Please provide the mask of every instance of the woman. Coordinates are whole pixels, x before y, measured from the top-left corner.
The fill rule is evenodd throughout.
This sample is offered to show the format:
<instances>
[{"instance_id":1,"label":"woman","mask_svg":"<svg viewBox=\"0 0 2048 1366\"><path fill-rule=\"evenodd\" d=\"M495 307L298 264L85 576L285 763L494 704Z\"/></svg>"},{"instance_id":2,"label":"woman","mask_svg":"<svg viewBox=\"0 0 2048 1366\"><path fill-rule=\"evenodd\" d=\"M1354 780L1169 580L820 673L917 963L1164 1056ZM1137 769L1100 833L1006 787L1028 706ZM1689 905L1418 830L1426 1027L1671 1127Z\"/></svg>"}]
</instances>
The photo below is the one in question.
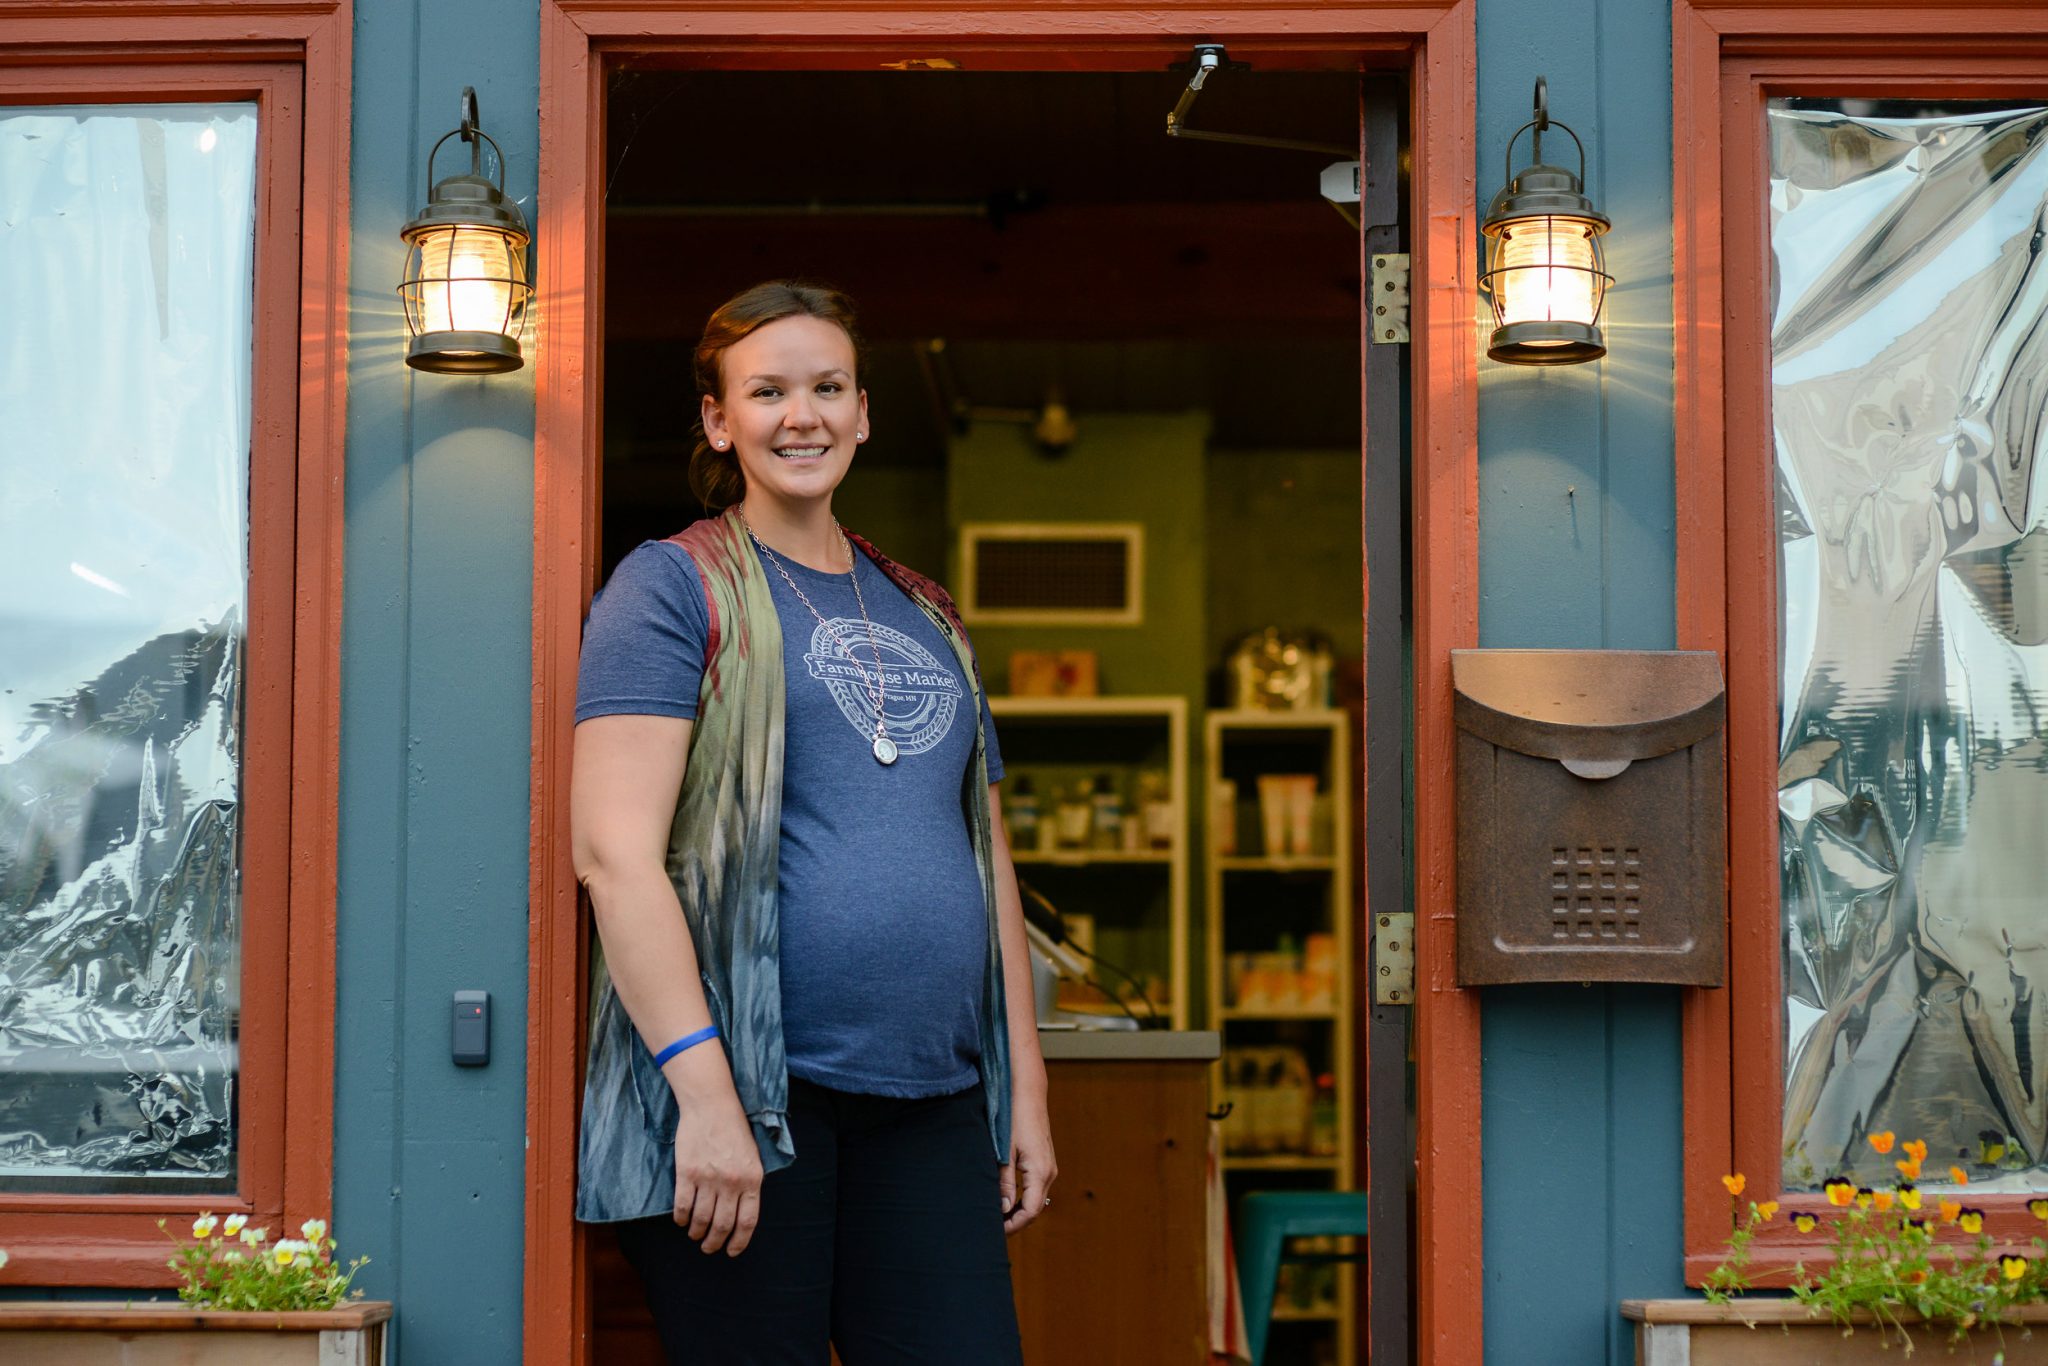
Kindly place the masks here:
<instances>
[{"instance_id":1,"label":"woman","mask_svg":"<svg viewBox=\"0 0 2048 1366\"><path fill-rule=\"evenodd\" d=\"M966 636L944 592L839 529L831 498L870 430L853 309L834 291L776 281L744 291L714 312L694 356L703 430L689 470L698 498L723 513L628 555L591 609L581 666L571 803L575 863L600 931L578 1192L578 1218L617 1223L623 1249L641 1273L668 1358L676 1363L826 1363L828 1339L846 1364L1021 1361L1004 1241L1048 1207L1055 1166L1019 900L998 810L999 751Z\"/></svg>"}]
</instances>

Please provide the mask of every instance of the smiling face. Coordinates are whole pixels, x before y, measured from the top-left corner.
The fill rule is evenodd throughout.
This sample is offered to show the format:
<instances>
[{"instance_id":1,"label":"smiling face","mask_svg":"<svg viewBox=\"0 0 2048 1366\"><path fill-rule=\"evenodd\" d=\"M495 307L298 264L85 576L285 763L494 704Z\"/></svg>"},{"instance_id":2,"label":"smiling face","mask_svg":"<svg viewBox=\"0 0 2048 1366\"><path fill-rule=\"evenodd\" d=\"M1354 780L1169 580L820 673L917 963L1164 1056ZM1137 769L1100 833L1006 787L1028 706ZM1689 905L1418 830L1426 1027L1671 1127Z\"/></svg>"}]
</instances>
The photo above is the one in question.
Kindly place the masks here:
<instances>
[{"instance_id":1,"label":"smiling face","mask_svg":"<svg viewBox=\"0 0 2048 1366\"><path fill-rule=\"evenodd\" d=\"M725 350L721 362L723 394L702 399L704 431L715 448L734 452L751 500L764 498L792 509L830 498L868 430L866 393L856 387L854 343L836 323L806 315L794 315L760 326Z\"/></svg>"}]
</instances>

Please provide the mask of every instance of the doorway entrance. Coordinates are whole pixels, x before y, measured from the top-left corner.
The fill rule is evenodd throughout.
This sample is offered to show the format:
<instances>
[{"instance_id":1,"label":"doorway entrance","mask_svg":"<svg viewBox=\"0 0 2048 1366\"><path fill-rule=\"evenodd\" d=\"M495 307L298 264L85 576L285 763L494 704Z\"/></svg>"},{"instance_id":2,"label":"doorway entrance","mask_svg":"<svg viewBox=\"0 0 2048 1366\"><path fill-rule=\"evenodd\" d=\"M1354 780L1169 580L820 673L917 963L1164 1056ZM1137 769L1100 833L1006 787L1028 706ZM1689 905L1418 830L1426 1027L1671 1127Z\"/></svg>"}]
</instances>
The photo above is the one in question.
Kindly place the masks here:
<instances>
[{"instance_id":1,"label":"doorway entrance","mask_svg":"<svg viewBox=\"0 0 2048 1366\"><path fill-rule=\"evenodd\" d=\"M1376 342L1370 370L1361 357L1361 107L1384 160L1369 227L1382 258L1398 252L1399 76L1227 60L1187 99L1193 71L697 71L652 59L621 65L607 84L600 570L703 515L684 476L698 432L688 358L708 313L761 278L803 278L845 289L861 307L870 434L833 510L893 558L952 586L973 633L1008 775L1003 787L1018 875L1101 966L1066 974L1053 1013L1063 1025L1126 1017L1220 1035L1211 1084L1227 1209L1253 1191L1366 1190L1369 1150L1407 1187L1404 1012L1389 1010L1380 1103L1395 1119L1369 1145L1367 869L1398 871L1398 852L1366 858L1366 753L1390 756L1380 819L1398 822L1403 716L1364 708L1362 385L1377 372L1386 423L1378 458L1398 482L1399 347ZM1119 1288L1083 1269L1088 1257L1172 1263L1162 1281L1187 1287L1192 1338L1210 1260L1193 1164L1179 1223L1167 1185L1140 1197L1108 1169L1154 1111L1147 1068L1108 1068L1103 1084L1128 1092L1121 1122L1072 1110L1086 1072L1052 1060L1063 1170L1090 1198L1012 1245L1029 1359L1062 1360L1129 1320L1130 1265ZM1277 1365L1362 1361L1367 1286L1340 1263L1282 1266L1264 1358ZM636 1279L600 1233L590 1258L597 1356L608 1363L656 1359ZM1402 582L1402 518L1382 517L1387 585ZM1116 1219L1178 1233L1111 1252ZM1281 783L1313 785L1277 841ZM1380 637L1399 639L1400 600L1383 593ZM1376 1250L1405 1265L1405 1233L1390 1224ZM1405 1284L1389 1276L1381 1310L1405 1306ZM1102 1229L1078 1221L1127 1199ZM1166 135L1177 104L1190 135Z\"/></svg>"},{"instance_id":2,"label":"doorway entrance","mask_svg":"<svg viewBox=\"0 0 2048 1366\"><path fill-rule=\"evenodd\" d=\"M1148 532L1155 562L1199 567L1178 596L1154 593L1155 611L1177 606L1188 611L1176 636L1193 674L1177 691L1197 709L1230 710L1219 645L1258 617L1225 626L1250 601L1243 572L1217 592L1217 543L1285 546L1289 518L1313 502L1317 513L1344 508L1348 549L1343 564L1294 576L1286 601L1304 616L1316 608L1302 597L1348 595L1357 669L1330 696L1356 702L1370 694L1340 751L1348 773L1395 774L1391 783L1368 784L1365 803L1311 818L1331 823L1331 854L1311 854L1349 864L1353 882L1333 911L1349 932L1339 968L1353 996L1319 1042L1295 1019L1246 1044L1301 1060L1268 1057L1261 1089L1286 1092L1289 1071L1310 1073L1299 1088L1316 1114L1317 1086L1348 1092L1337 1127L1353 1136L1341 1160L1286 1148L1248 1154L1273 1160L1250 1165L1232 1179L1308 1181L1315 1170L1334 1184L1372 1187L1375 1208L1370 1287L1361 1282L1336 1314L1282 1329L1308 1344L1275 1359L1337 1359L1341 1332L1317 1321L1346 1324L1385 1359L1407 1359L1405 1007L1375 1011L1367 983L1369 935L1365 907L1405 882L1400 845L1402 740L1411 732L1402 693L1402 533L1409 505L1441 517L1446 532L1415 567L1415 589L1457 587L1456 556L1469 563L1470 357L1404 376L1399 351L1374 356L1360 341L1363 242L1328 205L1301 191L1298 220L1274 185L1289 172L1304 181L1315 160L1264 152L1237 181L1253 190L1233 198L1214 167L1254 156L1251 149L1169 143L1163 117L1186 74L1162 74L1192 46L1134 39L1127 48L1059 51L1015 34L952 45L957 58L805 47L793 34L784 50L763 50L757 30L676 43L613 39L637 50L610 56L593 30L603 15L548 5L543 85L543 213L564 212L550 232L543 216L541 270L554 282L542 341L541 467L537 511L535 1100L534 1199L529 1211L529 1353L541 1353L552 1334L587 1352L593 1239L570 1235L566 1260L542 1243L558 1224L572 1164L575 984L581 980L580 938L564 932L563 913L574 904L563 858L559 784L565 772L574 624L601 571L643 535L664 534L689 517L671 496L664 507L661 443L678 439L644 417L659 407L660 349L685 347L708 308L733 289L767 275L821 276L854 292L865 305L869 333L896 346L895 359L880 345L868 377L870 393L889 393L903 443L859 472L878 476L863 493L850 481L842 518L920 568L936 570L959 590L966 553L962 527L1004 515L973 500L1006 495L1002 480L989 476L1023 462L1043 489L1065 494L1070 521L1107 474L1141 477L1145 442L1179 443L1178 468L1162 487L1199 490L1198 511L1182 508L1181 523L1196 530L1190 553L1140 515L1118 513ZM1272 84L1270 101L1206 99L1214 127L1331 136L1318 127L1282 126L1289 116L1342 107L1349 137L1359 129L1361 33L1383 21L1366 8L1328 15L1327 48L1269 41L1232 45L1253 60L1238 94ZM1186 897L1191 926L1176 977L1170 909L1166 958L1147 991L1190 1026L1224 1023L1240 1002L1248 969L1286 979L1313 975L1306 920L1291 946L1202 941L1206 892L1190 885ZM713 190L678 177L661 187L660 168L690 159L667 153L650 158L656 168L647 197L633 201L634 157L663 146L661 106L697 102L685 92L662 91L661 82L725 96L671 133L699 146L744 146L731 133L745 121L750 129L783 125L798 149L780 160L787 175L778 182L752 168ZM1477 1351L1476 1308L1447 1312L1429 1297L1430 1281L1476 1271L1476 1187L1466 1186L1465 1210L1420 1201L1423 1294L1418 1328L1433 1336L1436 1359L1456 1359L1467 1337ZM1382 93L1388 111L1440 111L1444 145L1469 148L1469 111L1442 104L1470 35L1448 20L1430 51L1453 56L1452 71L1431 84L1404 41ZM1415 410L1408 418L1432 442L1457 452L1449 474L1417 480L1411 505L1399 474L1399 403L1414 392ZM1452 593L1449 612L1419 611L1412 625L1417 659L1431 659L1469 633L1469 594ZM956 82L945 99L982 102L924 109L908 135L899 120L890 136L838 137L859 116L889 131L890 100L914 106L928 80ZM1428 220L1431 231L1413 244L1401 242L1391 213L1383 250L1405 245L1444 263L1449 284L1467 273L1455 221ZM1448 806L1419 763L1414 787L1418 850L1440 860ZM1199 739L1187 767L1197 798L1183 813L1190 859L1233 857L1204 849L1210 791ZM1156 120L1164 154L1188 154L1171 177L1119 149L1117 134ZM917 147L890 178L850 169L835 149ZM1349 457L1341 496L1314 454L1340 448L1320 423L1345 407ZM1447 1011L1418 1040L1425 1079L1431 1047L1454 1050L1470 1025L1469 1012ZM1104 641L1097 650L1098 683L1113 696L1113 668L1167 697L1170 682L1150 681ZM1013 649L990 649L1003 627L973 626L993 688L1006 687ZM1145 927L1104 924L1096 914L1101 943L1142 962ZM790 128L780 109L797 96L837 99L828 117ZM1413 731L1419 746L1447 738L1447 712L1420 701ZM1063 452L1031 435L1057 407L1079 433ZM1375 471L1361 452L1360 404L1394 462ZM1440 1115L1468 1105L1471 1079L1451 1074L1435 1095ZM1416 322L1470 330L1419 297ZM1375 657L1368 602L1393 607ZM1087 137L1089 98L1110 113L1106 134ZM1445 184L1424 174L1421 208L1447 201ZM1424 981L1440 937L1426 920L1421 939ZM1434 696L1434 664L1418 665L1418 696ZM1161 419L1198 414L1194 438ZM1432 1224L1462 1223L1452 1243L1431 1236ZM1256 799L1247 797L1244 828L1260 833ZM1268 398L1264 408L1227 391L1233 383ZM1392 135L1383 138L1381 166L1397 167ZM840 266L830 245L865 244ZM1334 803L1336 766L1322 770L1323 792ZM900 247L913 222L923 237L920 251ZM1477 1116L1460 1123L1461 1145L1470 1147ZM1426 1079L1420 1122L1427 1131L1432 1087ZM977 21L1025 28L1048 21L999 19ZM977 123L1011 145L976 140ZM688 250L649 248L665 234ZM988 238L1003 233L1002 254L989 255ZM1190 173L1194 155L1207 152L1211 165ZM970 97L958 82L990 80ZM1315 399L1335 392L1345 401L1324 408ZM1053 520L1045 510L1026 509L1027 520ZM1371 831L1391 832L1375 853ZM1393 556L1373 567L1376 544Z\"/></svg>"}]
</instances>

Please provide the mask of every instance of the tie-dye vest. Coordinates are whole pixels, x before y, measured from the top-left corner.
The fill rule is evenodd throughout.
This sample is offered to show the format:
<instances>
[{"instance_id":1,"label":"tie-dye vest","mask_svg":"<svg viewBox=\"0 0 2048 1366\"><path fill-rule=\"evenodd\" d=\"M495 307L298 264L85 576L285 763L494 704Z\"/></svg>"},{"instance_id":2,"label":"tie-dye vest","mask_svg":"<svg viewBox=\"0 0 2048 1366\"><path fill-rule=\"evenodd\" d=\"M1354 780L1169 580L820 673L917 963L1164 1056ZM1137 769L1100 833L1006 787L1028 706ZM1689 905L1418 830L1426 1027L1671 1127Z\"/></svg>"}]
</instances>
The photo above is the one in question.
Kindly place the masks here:
<instances>
[{"instance_id":1,"label":"tie-dye vest","mask_svg":"<svg viewBox=\"0 0 2048 1366\"><path fill-rule=\"evenodd\" d=\"M690 553L703 581L710 624L699 708L665 862L692 936L706 995L767 1172L786 1166L796 1155L786 1122L788 1089L779 982L777 892L784 729L784 676L780 625L762 565L735 512L695 523L672 539ZM587 1222L609 1222L669 1213L674 1199L673 1138L679 1113L672 1094L616 995L599 946L593 944L589 1044L581 1122L576 1216ZM1010 1123L1009 1052L986 777L986 740L978 721L974 754L963 778L962 809L979 865L988 917L980 1064L994 1155L1007 1161ZM980 717L981 684L967 636L949 596L937 584L888 560L860 537L850 539L918 605L953 649L974 696L965 713Z\"/></svg>"}]
</instances>

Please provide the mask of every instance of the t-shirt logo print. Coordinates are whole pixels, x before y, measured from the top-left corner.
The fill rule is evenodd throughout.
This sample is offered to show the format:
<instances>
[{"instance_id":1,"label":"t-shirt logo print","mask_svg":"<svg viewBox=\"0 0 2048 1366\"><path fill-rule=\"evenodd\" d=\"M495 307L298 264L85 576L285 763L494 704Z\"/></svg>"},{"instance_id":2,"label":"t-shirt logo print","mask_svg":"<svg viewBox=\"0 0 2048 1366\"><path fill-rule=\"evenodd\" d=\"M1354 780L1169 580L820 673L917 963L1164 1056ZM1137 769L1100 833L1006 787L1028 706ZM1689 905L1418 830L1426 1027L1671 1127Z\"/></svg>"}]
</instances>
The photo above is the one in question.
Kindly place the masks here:
<instances>
[{"instance_id":1,"label":"t-shirt logo print","mask_svg":"<svg viewBox=\"0 0 2048 1366\"><path fill-rule=\"evenodd\" d=\"M879 650L884 671L886 732L905 756L926 752L940 743L949 732L964 692L957 676L915 639L878 621L872 625L874 647ZM874 704L870 689L876 667L868 643L869 626L858 618L839 617L814 629L804 660L810 676L824 683L850 725L866 743L875 733ZM842 644L859 653L851 659Z\"/></svg>"}]
</instances>

